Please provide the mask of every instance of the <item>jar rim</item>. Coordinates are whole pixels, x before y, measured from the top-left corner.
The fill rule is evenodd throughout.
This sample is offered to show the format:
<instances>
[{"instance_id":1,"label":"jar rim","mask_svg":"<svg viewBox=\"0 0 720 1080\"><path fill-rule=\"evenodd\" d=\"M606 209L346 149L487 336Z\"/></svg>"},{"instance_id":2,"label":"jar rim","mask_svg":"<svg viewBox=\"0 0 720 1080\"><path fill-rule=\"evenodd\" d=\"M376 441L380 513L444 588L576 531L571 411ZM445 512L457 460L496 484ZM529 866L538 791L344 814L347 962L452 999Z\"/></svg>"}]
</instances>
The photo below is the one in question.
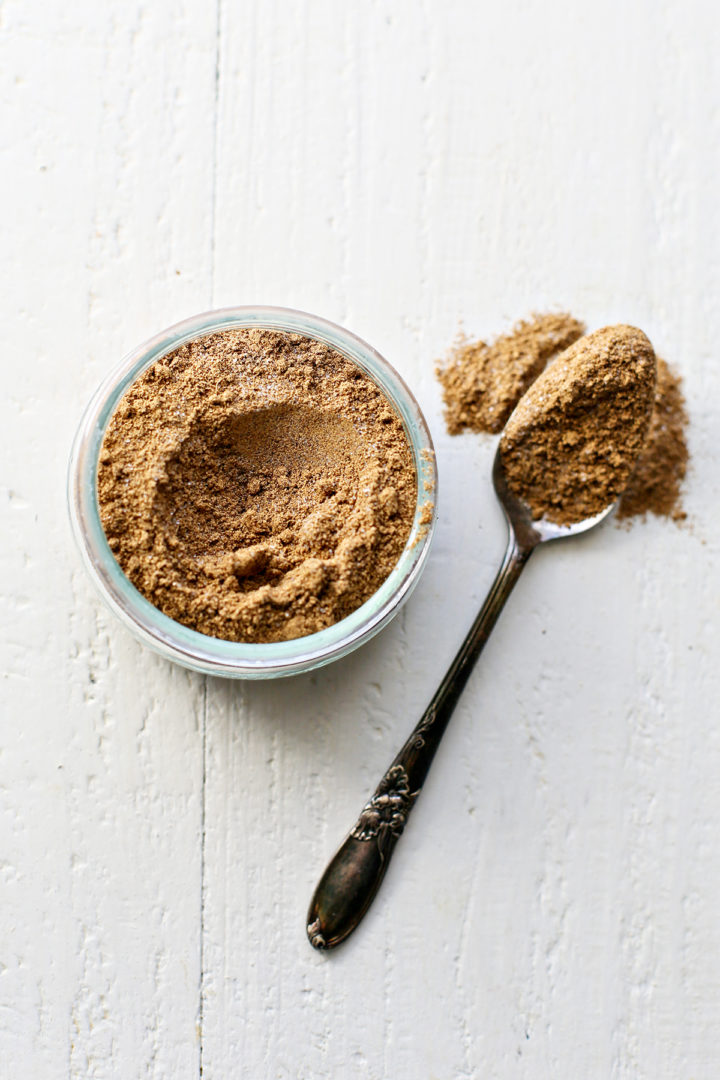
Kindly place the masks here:
<instances>
[{"instance_id":1,"label":"jar rim","mask_svg":"<svg viewBox=\"0 0 720 1080\"><path fill-rule=\"evenodd\" d=\"M431 434L415 397L397 371L372 346L349 331L318 316L288 308L265 306L238 306L203 312L166 328L130 352L105 378L86 407L74 440L68 472L68 504L74 536L87 571L106 603L142 641L175 662L199 671L232 677L267 678L310 670L347 654L385 626L414 589L428 556L434 532L437 500L437 467ZM329 627L312 634L282 642L264 643L233 642L203 634L165 615L137 590L121 569L110 548L101 523L96 480L100 448L107 426L125 392L151 364L189 341L217 331L249 327L297 333L328 345L358 366L378 385L399 414L411 449L417 480L416 508L410 534L397 563L378 590L356 610Z\"/></svg>"}]
</instances>

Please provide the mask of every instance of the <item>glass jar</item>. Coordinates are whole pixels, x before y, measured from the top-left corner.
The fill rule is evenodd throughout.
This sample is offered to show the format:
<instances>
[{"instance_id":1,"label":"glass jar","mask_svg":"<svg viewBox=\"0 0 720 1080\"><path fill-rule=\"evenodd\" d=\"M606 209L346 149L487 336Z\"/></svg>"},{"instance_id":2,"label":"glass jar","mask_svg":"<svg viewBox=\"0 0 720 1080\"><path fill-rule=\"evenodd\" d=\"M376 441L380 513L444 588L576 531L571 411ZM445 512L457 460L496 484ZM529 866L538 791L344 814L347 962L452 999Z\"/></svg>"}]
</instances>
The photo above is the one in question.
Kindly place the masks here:
<instances>
[{"instance_id":1,"label":"glass jar","mask_svg":"<svg viewBox=\"0 0 720 1080\"><path fill-rule=\"evenodd\" d=\"M436 518L437 478L435 455L427 424L411 392L391 365L369 345L345 329L310 314L277 307L235 307L199 314L170 327L131 352L100 386L85 411L73 445L68 476L68 502L74 535L87 571L105 602L135 636L160 654L195 671L235 678L270 678L308 671L344 656L380 631L397 613L414 588L427 561ZM289 641L261 644L231 642L204 635L166 616L134 587L113 556L101 523L97 491L98 456L109 420L127 389L150 365L188 341L228 328L263 328L300 334L327 344L361 368L381 388L401 417L412 452L418 480L415 517L407 543L393 571L372 597L341 621L316 633Z\"/></svg>"}]
</instances>

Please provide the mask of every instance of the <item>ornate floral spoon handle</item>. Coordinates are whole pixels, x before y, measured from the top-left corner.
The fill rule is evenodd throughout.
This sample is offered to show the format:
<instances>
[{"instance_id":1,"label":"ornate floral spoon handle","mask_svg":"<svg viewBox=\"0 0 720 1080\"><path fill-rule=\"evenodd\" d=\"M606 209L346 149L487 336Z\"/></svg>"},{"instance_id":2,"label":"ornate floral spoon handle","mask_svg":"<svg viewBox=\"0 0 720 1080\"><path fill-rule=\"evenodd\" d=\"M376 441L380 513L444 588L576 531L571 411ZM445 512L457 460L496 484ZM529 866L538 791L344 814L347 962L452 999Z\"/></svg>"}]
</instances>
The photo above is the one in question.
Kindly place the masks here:
<instances>
[{"instance_id":1,"label":"ornate floral spoon handle","mask_svg":"<svg viewBox=\"0 0 720 1080\"><path fill-rule=\"evenodd\" d=\"M307 931L311 944L318 949L330 949L344 940L357 926L368 909L383 879L395 846L421 788L452 713L476 661L520 573L535 545L519 546L511 530L510 541L501 567L482 608L426 711L384 776L351 832L327 867L315 891L308 914Z\"/></svg>"}]
</instances>

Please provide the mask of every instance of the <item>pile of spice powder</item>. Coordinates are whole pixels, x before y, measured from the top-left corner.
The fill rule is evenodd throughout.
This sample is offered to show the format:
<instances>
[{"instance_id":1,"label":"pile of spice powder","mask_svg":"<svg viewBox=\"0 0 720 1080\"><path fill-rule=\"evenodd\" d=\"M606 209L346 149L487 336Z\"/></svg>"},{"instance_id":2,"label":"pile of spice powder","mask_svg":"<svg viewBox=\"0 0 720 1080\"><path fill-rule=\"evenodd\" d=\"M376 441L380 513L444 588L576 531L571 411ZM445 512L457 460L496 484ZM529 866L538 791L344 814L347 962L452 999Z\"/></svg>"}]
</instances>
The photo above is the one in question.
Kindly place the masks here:
<instances>
[{"instance_id":1,"label":"pile of spice powder","mask_svg":"<svg viewBox=\"0 0 720 1080\"><path fill-rule=\"evenodd\" d=\"M620 501L617 517L622 520L651 513L670 518L679 524L687 518L681 504L681 487L687 471L689 457L685 433L688 421L680 378L664 360L657 357L657 382L654 408L644 447Z\"/></svg>"},{"instance_id":2,"label":"pile of spice powder","mask_svg":"<svg viewBox=\"0 0 720 1080\"><path fill-rule=\"evenodd\" d=\"M459 340L444 363L437 367L437 374L442 386L447 428L450 434L458 434L465 430L495 434L501 431L514 407L551 358L582 336L585 331L584 324L567 313L534 315L516 324L513 330L496 338L493 342Z\"/></svg>"},{"instance_id":3,"label":"pile of spice powder","mask_svg":"<svg viewBox=\"0 0 720 1080\"><path fill-rule=\"evenodd\" d=\"M644 446L655 398L656 380L656 360L652 345L640 329L622 325L604 328L578 340L539 376L514 410L500 440L500 452L509 488L529 505L534 516L567 526L598 514L612 504L624 490Z\"/></svg>"},{"instance_id":4,"label":"pile of spice powder","mask_svg":"<svg viewBox=\"0 0 720 1080\"><path fill-rule=\"evenodd\" d=\"M287 640L311 634L339 621L366 601L387 578L405 547L415 514L418 479L403 424L383 392L354 364L326 345L300 335L257 329L222 331L190 342L153 364L127 391L107 428L100 455L97 484L102 523L116 560L138 590L166 615L202 633L228 640L260 643Z\"/></svg>"},{"instance_id":5,"label":"pile of spice powder","mask_svg":"<svg viewBox=\"0 0 720 1080\"><path fill-rule=\"evenodd\" d=\"M468 430L484 433L499 432L524 393L556 353L583 335L583 323L568 314L538 314L517 323L513 330L490 343L461 340L451 351L447 360L436 369L442 386L448 432L454 436ZM680 376L659 357L654 409L644 447L620 501L617 517L625 522L648 513L667 517L679 523L687 518L682 506L682 486L688 467L689 457L685 434L688 422Z\"/></svg>"}]
</instances>

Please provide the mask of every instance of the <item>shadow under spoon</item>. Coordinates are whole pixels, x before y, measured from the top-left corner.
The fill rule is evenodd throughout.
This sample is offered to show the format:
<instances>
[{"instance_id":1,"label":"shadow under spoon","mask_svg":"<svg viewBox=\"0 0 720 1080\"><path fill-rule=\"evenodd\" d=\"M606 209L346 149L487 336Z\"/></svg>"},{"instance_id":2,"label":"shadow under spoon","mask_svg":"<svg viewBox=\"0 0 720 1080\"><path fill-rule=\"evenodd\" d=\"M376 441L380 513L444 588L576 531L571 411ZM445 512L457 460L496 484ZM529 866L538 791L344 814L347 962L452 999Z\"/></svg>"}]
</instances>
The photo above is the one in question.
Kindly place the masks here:
<instances>
[{"instance_id":1,"label":"shadow under spoon","mask_svg":"<svg viewBox=\"0 0 720 1080\"><path fill-rule=\"evenodd\" d=\"M314 893L307 916L307 933L311 944L318 949L331 949L347 938L362 920L378 890L411 810L423 784L446 727L475 663L502 609L530 555L539 544L580 534L601 523L615 510L615 502L600 513L572 525L559 525L545 519L533 520L529 507L511 492L507 484L499 447L493 464L493 485L508 522L508 544L502 563L484 604L424 714L395 758L348 836L328 865Z\"/></svg>"}]
</instances>

